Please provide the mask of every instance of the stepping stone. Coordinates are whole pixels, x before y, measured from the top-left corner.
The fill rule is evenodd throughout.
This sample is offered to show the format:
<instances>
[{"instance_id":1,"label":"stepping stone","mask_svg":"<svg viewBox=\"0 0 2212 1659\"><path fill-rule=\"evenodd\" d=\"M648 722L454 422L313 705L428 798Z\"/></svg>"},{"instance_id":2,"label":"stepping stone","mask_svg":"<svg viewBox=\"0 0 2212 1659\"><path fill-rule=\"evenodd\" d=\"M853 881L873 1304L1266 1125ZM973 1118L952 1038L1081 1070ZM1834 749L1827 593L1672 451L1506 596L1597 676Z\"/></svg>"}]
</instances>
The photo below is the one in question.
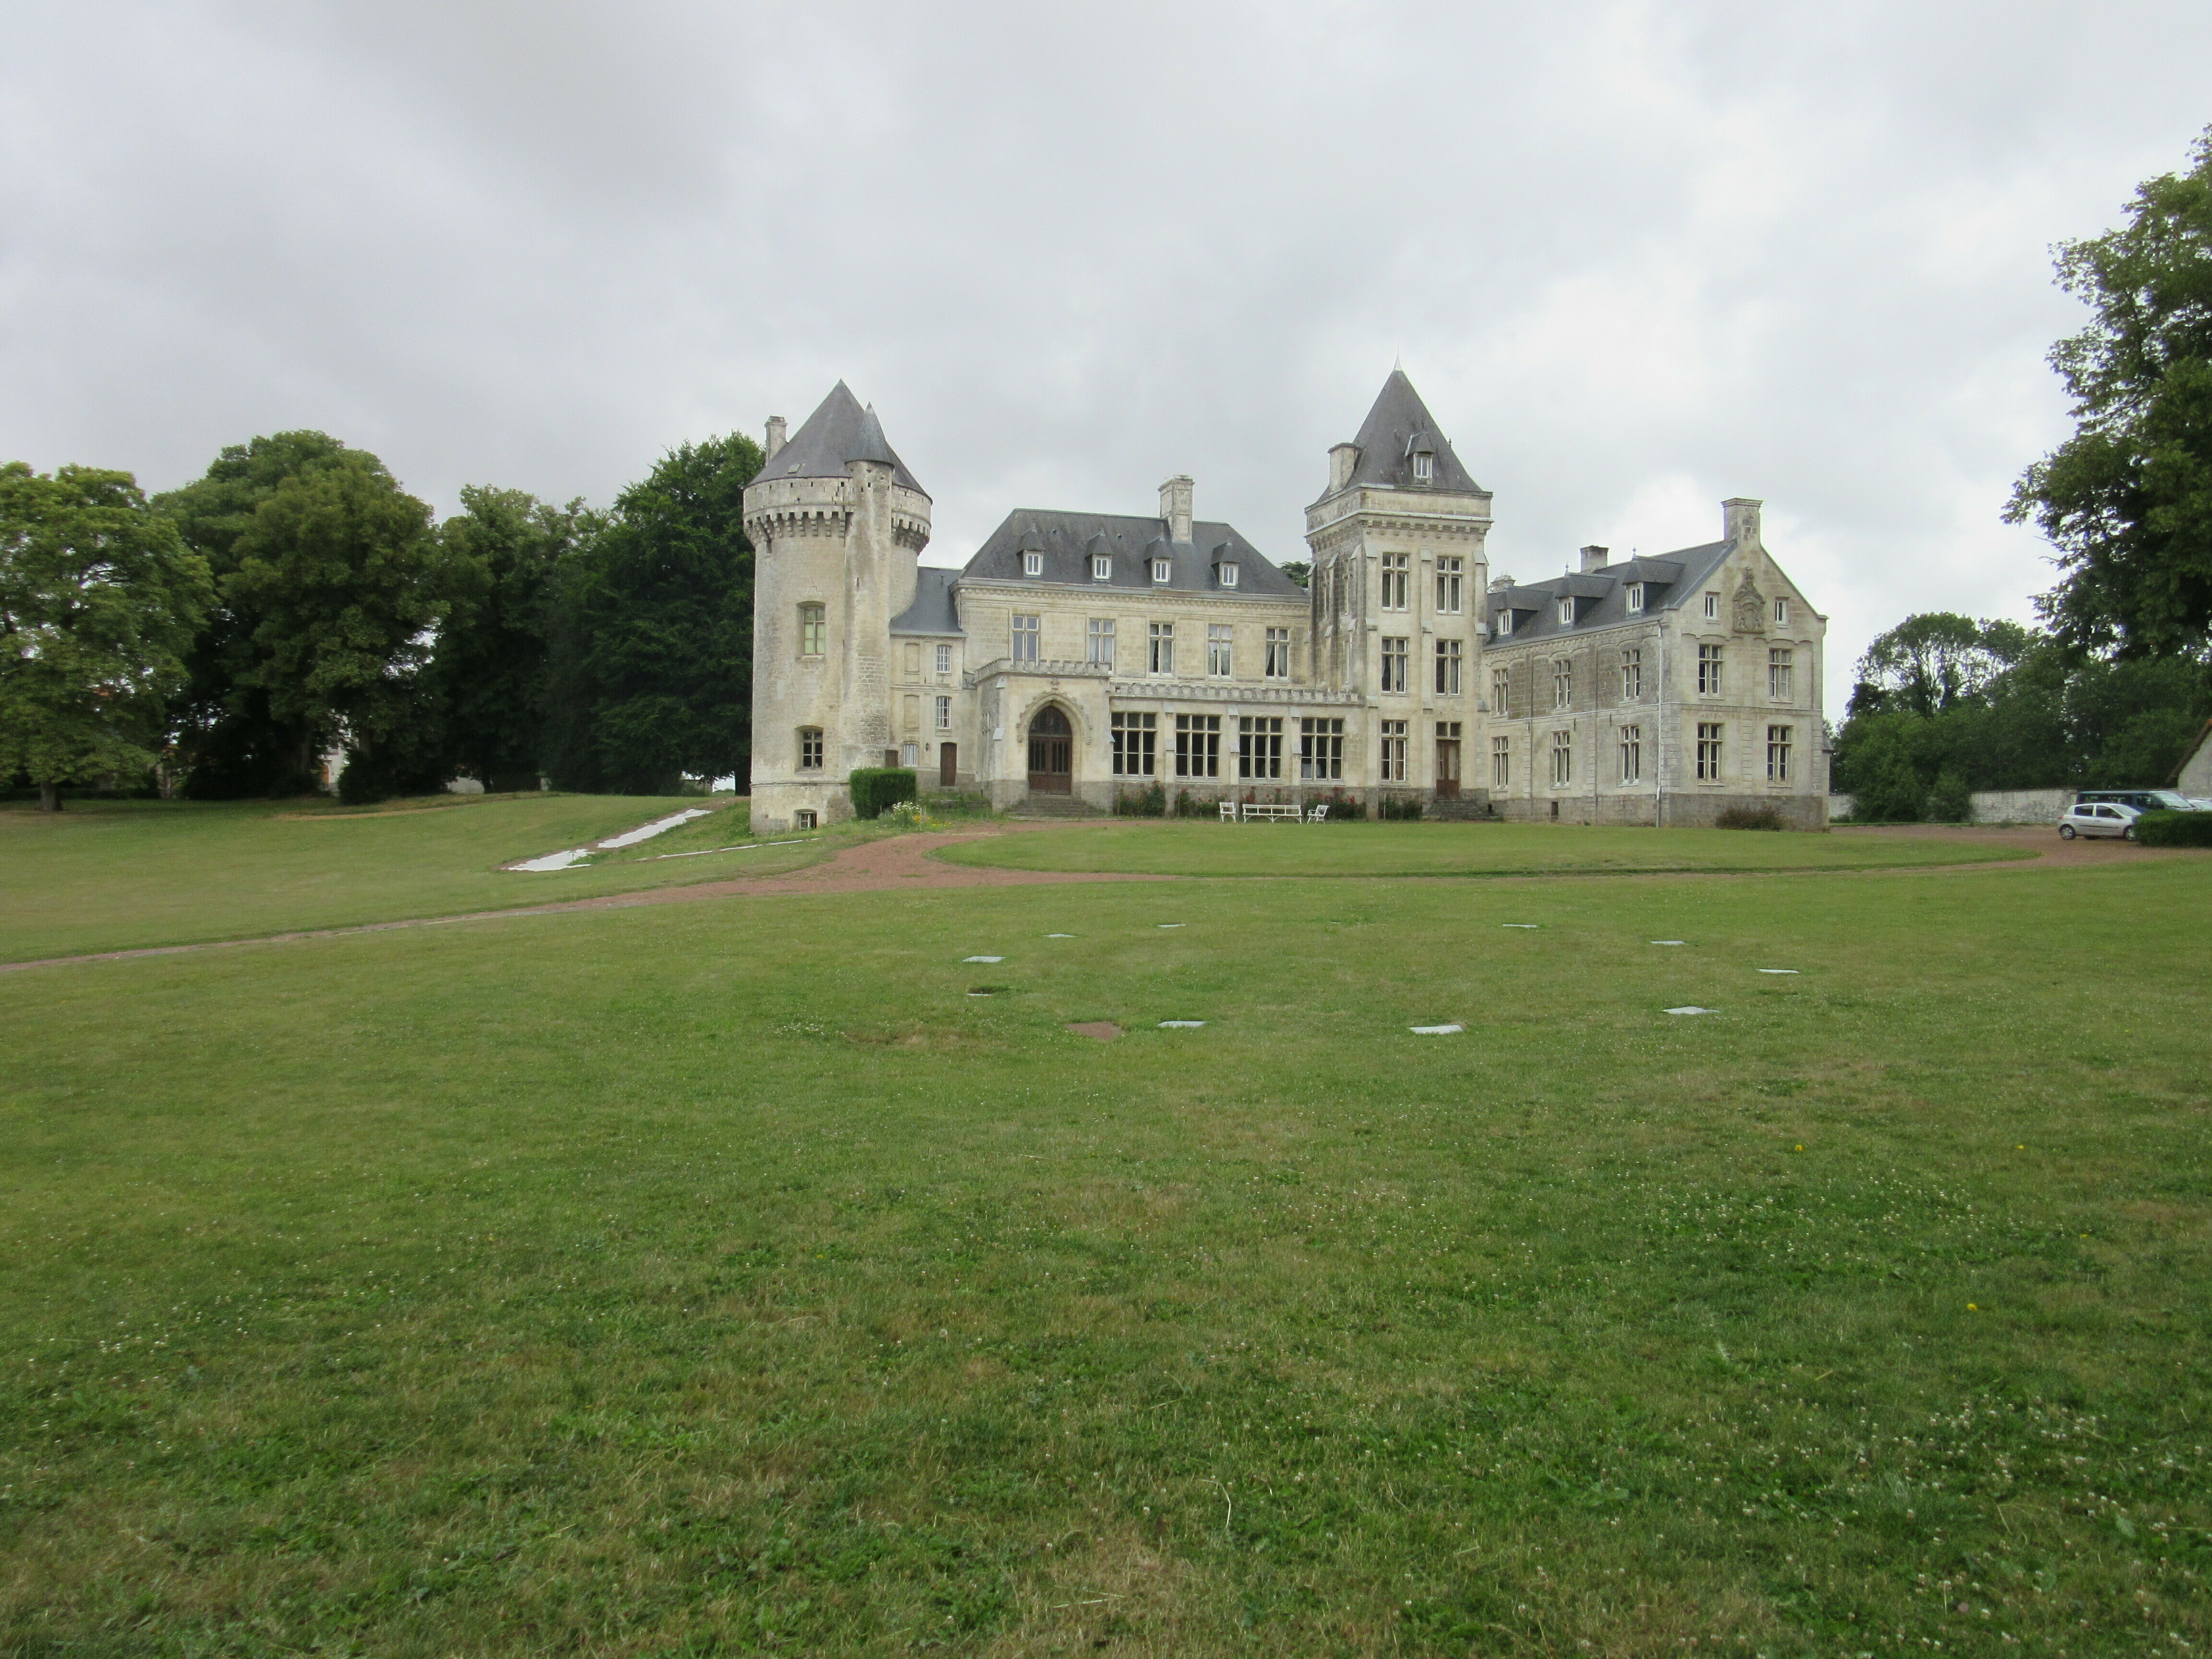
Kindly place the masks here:
<instances>
[{"instance_id":1,"label":"stepping stone","mask_svg":"<svg viewBox=\"0 0 2212 1659\"><path fill-rule=\"evenodd\" d=\"M1649 942L1653 945L1673 946L1677 946L1684 945L1685 941L1675 939L1656 939Z\"/></svg>"},{"instance_id":2,"label":"stepping stone","mask_svg":"<svg viewBox=\"0 0 2212 1659\"><path fill-rule=\"evenodd\" d=\"M1165 1020L1158 1023L1161 1029L1196 1029L1203 1027L1207 1022L1196 1020Z\"/></svg>"},{"instance_id":3,"label":"stepping stone","mask_svg":"<svg viewBox=\"0 0 2212 1659\"><path fill-rule=\"evenodd\" d=\"M1668 1015L1697 1015L1708 1014L1718 1011L1697 1006L1685 1006L1664 1010Z\"/></svg>"},{"instance_id":4,"label":"stepping stone","mask_svg":"<svg viewBox=\"0 0 2212 1659\"><path fill-rule=\"evenodd\" d=\"M1503 927L1531 930L1537 930L1540 925L1537 924L1501 924Z\"/></svg>"},{"instance_id":5,"label":"stepping stone","mask_svg":"<svg viewBox=\"0 0 2212 1659\"><path fill-rule=\"evenodd\" d=\"M963 963L999 963L1005 960L1004 956L990 955L978 955L969 957L963 959Z\"/></svg>"},{"instance_id":6,"label":"stepping stone","mask_svg":"<svg viewBox=\"0 0 2212 1659\"><path fill-rule=\"evenodd\" d=\"M1118 1039L1123 1033L1122 1028L1110 1022L1100 1021L1069 1024L1064 1028L1072 1033L1093 1038L1101 1042L1110 1042Z\"/></svg>"},{"instance_id":7,"label":"stepping stone","mask_svg":"<svg viewBox=\"0 0 2212 1659\"><path fill-rule=\"evenodd\" d=\"M1045 937L1051 939L1071 939L1076 936L1066 933L1048 933Z\"/></svg>"},{"instance_id":8,"label":"stepping stone","mask_svg":"<svg viewBox=\"0 0 2212 1659\"><path fill-rule=\"evenodd\" d=\"M1156 924L1159 928L1178 928L1186 925L1177 923L1176 924Z\"/></svg>"},{"instance_id":9,"label":"stepping stone","mask_svg":"<svg viewBox=\"0 0 2212 1659\"><path fill-rule=\"evenodd\" d=\"M1759 969L1758 972L1766 975L1798 975L1801 970L1791 969Z\"/></svg>"},{"instance_id":10,"label":"stepping stone","mask_svg":"<svg viewBox=\"0 0 2212 1659\"><path fill-rule=\"evenodd\" d=\"M1458 1034L1464 1030L1463 1024L1453 1023L1431 1025L1417 1025L1408 1028L1413 1033L1423 1035L1443 1035Z\"/></svg>"}]
</instances>

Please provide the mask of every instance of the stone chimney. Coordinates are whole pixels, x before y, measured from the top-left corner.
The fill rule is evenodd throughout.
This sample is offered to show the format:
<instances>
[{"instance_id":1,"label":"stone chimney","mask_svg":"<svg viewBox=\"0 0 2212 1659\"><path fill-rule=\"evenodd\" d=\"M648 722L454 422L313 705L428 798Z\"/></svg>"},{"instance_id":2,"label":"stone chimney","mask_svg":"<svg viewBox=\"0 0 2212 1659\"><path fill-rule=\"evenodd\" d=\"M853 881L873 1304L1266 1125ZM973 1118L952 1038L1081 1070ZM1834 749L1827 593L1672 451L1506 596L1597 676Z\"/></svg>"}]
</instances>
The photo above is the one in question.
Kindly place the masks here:
<instances>
[{"instance_id":1,"label":"stone chimney","mask_svg":"<svg viewBox=\"0 0 2212 1659\"><path fill-rule=\"evenodd\" d=\"M1584 545L1580 549L1581 571L1585 574L1595 572L1605 567L1609 562L1609 547L1599 545Z\"/></svg>"},{"instance_id":2,"label":"stone chimney","mask_svg":"<svg viewBox=\"0 0 2212 1659\"><path fill-rule=\"evenodd\" d=\"M1332 495L1342 490L1349 484L1357 465L1360 452L1356 443L1346 442L1332 447L1329 452L1330 466L1328 492Z\"/></svg>"},{"instance_id":3,"label":"stone chimney","mask_svg":"<svg viewBox=\"0 0 2212 1659\"><path fill-rule=\"evenodd\" d=\"M785 444L787 433L787 421L782 416L775 416L769 418L766 423L765 458L772 459Z\"/></svg>"},{"instance_id":4,"label":"stone chimney","mask_svg":"<svg viewBox=\"0 0 2212 1659\"><path fill-rule=\"evenodd\" d=\"M1187 544L1193 540L1194 480L1187 475L1178 475L1163 483L1159 490L1160 516L1168 527L1168 538L1174 544Z\"/></svg>"},{"instance_id":5,"label":"stone chimney","mask_svg":"<svg viewBox=\"0 0 2212 1659\"><path fill-rule=\"evenodd\" d=\"M1742 545L1761 548L1761 500L1738 497L1723 501L1723 539Z\"/></svg>"}]
</instances>

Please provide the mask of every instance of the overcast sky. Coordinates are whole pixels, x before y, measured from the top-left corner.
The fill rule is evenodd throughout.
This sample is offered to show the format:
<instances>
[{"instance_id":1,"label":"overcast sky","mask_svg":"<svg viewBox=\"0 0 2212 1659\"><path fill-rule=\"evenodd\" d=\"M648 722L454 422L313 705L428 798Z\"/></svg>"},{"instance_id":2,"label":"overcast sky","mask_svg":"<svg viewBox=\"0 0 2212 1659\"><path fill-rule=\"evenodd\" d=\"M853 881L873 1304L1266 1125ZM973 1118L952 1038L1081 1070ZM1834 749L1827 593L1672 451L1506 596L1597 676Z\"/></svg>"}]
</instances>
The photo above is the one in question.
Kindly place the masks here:
<instances>
[{"instance_id":1,"label":"overcast sky","mask_svg":"<svg viewBox=\"0 0 2212 1659\"><path fill-rule=\"evenodd\" d=\"M1151 513L1164 475L1193 473L1201 515L1230 520L1277 560L1304 557L1302 510L1397 360L1495 503L1492 571L1553 574L1587 541L1650 552L1715 538L1725 495L1764 497L1769 548L1828 615L1831 715L1866 639L1912 610L2027 617L2051 575L2039 540L1999 520L2013 478L2068 430L2045 350L2082 313L2051 283L2050 244L2110 228L2140 179L2178 168L2212 113L2212 5L2189 3L1498 4L821 5L482 3L0 3L0 458L121 466L166 489L253 434L312 426L372 450L443 514L471 482L604 502L672 443L806 414L841 376L867 402L936 502L931 562L957 563L1017 506Z\"/></svg>"}]
</instances>

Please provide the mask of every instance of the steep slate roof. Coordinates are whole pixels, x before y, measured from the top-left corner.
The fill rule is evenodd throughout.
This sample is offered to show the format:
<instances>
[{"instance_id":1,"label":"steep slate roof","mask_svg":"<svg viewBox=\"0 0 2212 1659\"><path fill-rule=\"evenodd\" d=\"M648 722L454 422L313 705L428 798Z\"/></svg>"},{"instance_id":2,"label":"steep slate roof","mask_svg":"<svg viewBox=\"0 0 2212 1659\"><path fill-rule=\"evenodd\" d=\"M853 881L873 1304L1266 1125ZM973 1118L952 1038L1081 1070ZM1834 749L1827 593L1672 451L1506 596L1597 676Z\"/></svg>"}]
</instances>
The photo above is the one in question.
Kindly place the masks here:
<instances>
[{"instance_id":1,"label":"steep slate roof","mask_svg":"<svg viewBox=\"0 0 2212 1659\"><path fill-rule=\"evenodd\" d=\"M1624 589L1631 581L1644 580L1647 588L1644 616L1679 607L1689 596L1699 591L1735 544L1723 541L1650 557L1633 558L1588 573L1576 572L1489 593L1485 598L1486 622L1509 605L1516 613L1511 635L1493 637L1493 644L1518 643L1528 640L1558 637L1637 620L1626 609ZM1558 619L1557 600L1571 596L1579 599L1577 621L1571 626L1562 625Z\"/></svg>"},{"instance_id":2,"label":"steep slate roof","mask_svg":"<svg viewBox=\"0 0 2212 1659\"><path fill-rule=\"evenodd\" d=\"M946 567L919 566L917 569L917 587L913 603L888 625L890 633L939 635L963 635L954 605L954 587L962 572Z\"/></svg>"},{"instance_id":3,"label":"steep slate roof","mask_svg":"<svg viewBox=\"0 0 2212 1659\"><path fill-rule=\"evenodd\" d=\"M864 410L842 379L812 414L763 466L758 477L763 481L788 477L847 477L847 463L855 460L883 461L893 465L896 483L927 495L890 447L872 407Z\"/></svg>"},{"instance_id":4,"label":"steep slate roof","mask_svg":"<svg viewBox=\"0 0 2212 1659\"><path fill-rule=\"evenodd\" d=\"M1360 451L1348 486L1480 493L1480 487L1465 470L1403 370L1394 368L1353 441ZM1434 477L1429 483L1416 483L1413 475L1412 453L1418 440L1434 455Z\"/></svg>"},{"instance_id":5,"label":"steep slate roof","mask_svg":"<svg viewBox=\"0 0 2212 1659\"><path fill-rule=\"evenodd\" d=\"M1225 596L1306 600L1306 593L1225 522L1196 521L1191 542L1170 544L1166 522L1159 518L1022 509L1011 514L970 559L963 574L970 577L1127 590L1191 592ZM1231 589L1219 586L1212 567L1225 556L1238 564L1238 584ZM1108 581L1093 580L1089 562L1094 551L1111 556L1113 574ZM1148 562L1162 556L1172 560L1172 580L1164 585L1152 582ZM1044 554L1042 575L1025 576L1020 556L1026 550Z\"/></svg>"}]
</instances>

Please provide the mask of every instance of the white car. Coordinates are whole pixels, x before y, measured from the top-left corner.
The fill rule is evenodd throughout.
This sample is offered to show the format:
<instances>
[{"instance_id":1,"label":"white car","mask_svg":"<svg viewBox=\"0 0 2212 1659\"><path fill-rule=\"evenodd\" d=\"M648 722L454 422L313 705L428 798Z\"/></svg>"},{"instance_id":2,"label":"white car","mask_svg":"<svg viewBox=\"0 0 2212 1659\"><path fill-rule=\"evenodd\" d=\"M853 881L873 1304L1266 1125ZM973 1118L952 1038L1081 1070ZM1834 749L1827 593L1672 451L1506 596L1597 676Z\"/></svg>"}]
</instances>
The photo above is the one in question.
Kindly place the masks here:
<instances>
[{"instance_id":1,"label":"white car","mask_svg":"<svg viewBox=\"0 0 2212 1659\"><path fill-rule=\"evenodd\" d=\"M2063 813L2057 828L2063 839L2071 840L2078 836L2118 836L2132 842L2136 839L2136 821L2142 815L2136 807L2108 802L2076 802Z\"/></svg>"}]
</instances>

